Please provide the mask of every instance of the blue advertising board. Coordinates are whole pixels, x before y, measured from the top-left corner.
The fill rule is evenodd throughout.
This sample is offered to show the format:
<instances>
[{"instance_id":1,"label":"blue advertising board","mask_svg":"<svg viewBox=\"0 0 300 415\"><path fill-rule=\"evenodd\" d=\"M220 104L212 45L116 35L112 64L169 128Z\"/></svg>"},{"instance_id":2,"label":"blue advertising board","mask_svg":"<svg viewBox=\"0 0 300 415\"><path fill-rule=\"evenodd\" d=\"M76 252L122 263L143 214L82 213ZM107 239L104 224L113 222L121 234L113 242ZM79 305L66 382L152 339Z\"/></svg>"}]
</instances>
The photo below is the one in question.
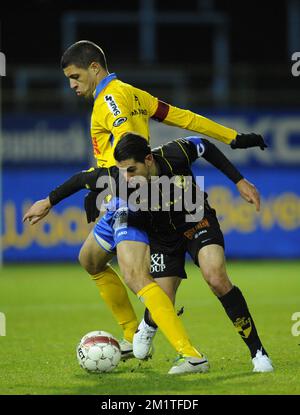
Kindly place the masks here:
<instances>
[{"instance_id":1,"label":"blue advertising board","mask_svg":"<svg viewBox=\"0 0 300 415\"><path fill-rule=\"evenodd\" d=\"M256 213L254 206L247 203L239 195L235 186L219 172L211 169L202 169L194 168L195 174L204 175L205 188L208 192L210 204L216 209L225 237L227 257L241 258L300 258L300 202L299 171L292 169L262 169L246 168L242 170L246 178L257 186L261 195L261 211ZM22 217L26 209L33 202L47 196L53 188L75 173L74 168L40 169L6 169L4 173L3 236L4 260L8 262L15 261L39 261L76 260L81 245L91 228L87 225L83 208L83 198L86 192L82 191L57 205L42 223L32 226L22 223Z\"/></svg>"},{"instance_id":2,"label":"blue advertising board","mask_svg":"<svg viewBox=\"0 0 300 415\"><path fill-rule=\"evenodd\" d=\"M3 233L2 237L4 262L76 260L81 245L91 228L86 224L83 202L84 191L74 195L53 209L43 223L33 226L22 223L22 217L27 207L33 202L44 197L56 186L79 170L87 168L93 164L88 122L88 117L81 117L56 115L46 116L13 114L3 117L3 192L2 213ZM229 146L217 144L240 169L246 178L257 186L261 194L261 211L256 213L254 207L242 200L233 184L219 172L204 162L194 168L195 173L205 177L205 187L209 194L209 201L216 209L225 237L227 257L236 258L300 258L300 113L293 112L242 112L232 111L215 113L200 111L198 112L243 132L252 131L264 134L269 144L268 150L253 149L232 151ZM193 134L155 123L152 126L152 145L157 144L179 136Z\"/></svg>"}]
</instances>

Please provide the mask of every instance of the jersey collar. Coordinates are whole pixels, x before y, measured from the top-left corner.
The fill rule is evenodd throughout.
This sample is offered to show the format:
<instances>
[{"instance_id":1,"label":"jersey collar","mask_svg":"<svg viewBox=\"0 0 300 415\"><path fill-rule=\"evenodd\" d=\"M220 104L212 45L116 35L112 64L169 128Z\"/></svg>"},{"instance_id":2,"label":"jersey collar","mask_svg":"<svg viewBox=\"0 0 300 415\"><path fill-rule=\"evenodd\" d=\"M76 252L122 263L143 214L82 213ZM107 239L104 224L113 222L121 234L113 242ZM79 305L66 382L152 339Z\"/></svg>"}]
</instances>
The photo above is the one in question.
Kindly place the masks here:
<instances>
[{"instance_id":1,"label":"jersey collar","mask_svg":"<svg viewBox=\"0 0 300 415\"><path fill-rule=\"evenodd\" d=\"M95 91L94 100L96 100L96 99L101 92L112 80L117 79L117 75L115 73L111 73L100 81L98 85L96 87Z\"/></svg>"}]
</instances>

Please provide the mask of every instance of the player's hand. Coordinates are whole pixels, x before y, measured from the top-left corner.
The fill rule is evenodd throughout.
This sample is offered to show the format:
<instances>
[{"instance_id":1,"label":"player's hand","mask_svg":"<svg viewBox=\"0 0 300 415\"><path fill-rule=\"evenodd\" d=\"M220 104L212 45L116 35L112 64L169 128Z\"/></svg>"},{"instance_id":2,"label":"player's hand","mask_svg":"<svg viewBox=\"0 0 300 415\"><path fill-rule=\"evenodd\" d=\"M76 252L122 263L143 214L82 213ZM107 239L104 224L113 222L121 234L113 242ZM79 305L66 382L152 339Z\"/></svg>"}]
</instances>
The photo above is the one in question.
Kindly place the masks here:
<instances>
[{"instance_id":1,"label":"player's hand","mask_svg":"<svg viewBox=\"0 0 300 415\"><path fill-rule=\"evenodd\" d=\"M23 218L24 223L27 219L31 225L34 225L47 215L52 207L48 196L46 199L43 199L38 201L33 204L25 214Z\"/></svg>"},{"instance_id":2,"label":"player's hand","mask_svg":"<svg viewBox=\"0 0 300 415\"><path fill-rule=\"evenodd\" d=\"M97 197L99 193L98 193L94 191L90 191L85 197L84 202L84 206L86 214L87 221L88 223L93 222L95 222L98 217L100 213L100 212L97 207L96 202Z\"/></svg>"},{"instance_id":3,"label":"player's hand","mask_svg":"<svg viewBox=\"0 0 300 415\"><path fill-rule=\"evenodd\" d=\"M237 184L237 187L240 193L241 197L247 201L247 202L255 205L257 213L260 209L260 196L258 191L254 185L245 179L241 179Z\"/></svg>"},{"instance_id":4,"label":"player's hand","mask_svg":"<svg viewBox=\"0 0 300 415\"><path fill-rule=\"evenodd\" d=\"M261 151L268 147L267 146L262 136L258 134L252 133L248 133L250 134L239 134L230 144L231 148L234 149L241 148L260 147Z\"/></svg>"}]
</instances>

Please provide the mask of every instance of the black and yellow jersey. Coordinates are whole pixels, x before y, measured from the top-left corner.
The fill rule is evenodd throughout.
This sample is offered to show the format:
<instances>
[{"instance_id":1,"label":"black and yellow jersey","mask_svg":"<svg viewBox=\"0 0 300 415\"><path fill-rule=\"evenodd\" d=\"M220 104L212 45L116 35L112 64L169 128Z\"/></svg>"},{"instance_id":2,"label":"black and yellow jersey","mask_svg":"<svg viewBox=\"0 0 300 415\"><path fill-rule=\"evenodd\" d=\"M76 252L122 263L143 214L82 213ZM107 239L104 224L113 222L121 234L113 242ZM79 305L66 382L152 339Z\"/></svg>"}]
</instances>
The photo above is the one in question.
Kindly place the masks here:
<instances>
[{"instance_id":1,"label":"black and yellow jersey","mask_svg":"<svg viewBox=\"0 0 300 415\"><path fill-rule=\"evenodd\" d=\"M135 212L131 219L131 226L138 226L143 225L149 233L181 233L199 221L195 215L187 206L184 200L189 191L192 198L192 202L196 201L196 192L199 191L203 193L204 189L199 189L191 169L192 164L201 157L223 172L229 179L236 183L244 177L240 173L218 148L207 140L199 137L188 137L172 141L162 146L152 150L158 171L158 175L153 182L145 184L148 189L146 193L141 192L141 196L138 202L141 212ZM55 205L63 199L84 188L99 192L106 191L107 195L114 196L120 196L120 186L128 186L116 166L106 168L94 168L77 174L51 192L49 196L51 205ZM172 180L167 199L159 196L153 204L153 189L161 184L156 180L162 177L166 177ZM126 193L129 197L134 190L132 186ZM101 178L105 179L100 186L98 182ZM201 201L205 202L206 194L204 193ZM190 219L187 224L187 214ZM156 194L160 194L160 188ZM196 219L193 221L193 214ZM197 210L200 206L195 206ZM130 208L130 199L128 203Z\"/></svg>"},{"instance_id":2,"label":"black and yellow jersey","mask_svg":"<svg viewBox=\"0 0 300 415\"><path fill-rule=\"evenodd\" d=\"M150 135L149 126L149 122L150 118L167 124L203 134L228 144L237 137L237 131L226 127L193 112L175 107L164 102L153 96L149 93L119 80L115 73L111 73L98 84L94 93L94 104L91 119L91 133L94 155L96 159L98 167L109 167L115 164L113 154L115 146L123 134L130 132L136 133L148 140Z\"/></svg>"}]
</instances>

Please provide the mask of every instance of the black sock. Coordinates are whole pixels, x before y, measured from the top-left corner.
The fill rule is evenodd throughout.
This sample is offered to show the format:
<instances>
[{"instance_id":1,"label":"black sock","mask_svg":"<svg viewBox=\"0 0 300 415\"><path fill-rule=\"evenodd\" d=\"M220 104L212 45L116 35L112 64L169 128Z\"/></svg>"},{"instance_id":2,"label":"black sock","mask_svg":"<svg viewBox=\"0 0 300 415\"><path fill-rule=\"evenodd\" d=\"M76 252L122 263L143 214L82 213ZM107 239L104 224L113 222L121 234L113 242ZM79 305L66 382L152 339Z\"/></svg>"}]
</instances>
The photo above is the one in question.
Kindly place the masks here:
<instances>
[{"instance_id":1,"label":"black sock","mask_svg":"<svg viewBox=\"0 0 300 415\"><path fill-rule=\"evenodd\" d=\"M150 316L150 313L148 309L146 307L144 314L144 319L147 324L152 327L156 329L159 327L152 321L152 320Z\"/></svg>"},{"instance_id":2,"label":"black sock","mask_svg":"<svg viewBox=\"0 0 300 415\"><path fill-rule=\"evenodd\" d=\"M233 323L237 330L240 335L248 347L250 351L252 358L255 357L257 350L261 350L263 354L268 355L266 351L263 347L258 335L255 325L248 308L246 301L238 287L234 286L228 293L221 297L219 299L223 306L227 314Z\"/></svg>"}]
</instances>

